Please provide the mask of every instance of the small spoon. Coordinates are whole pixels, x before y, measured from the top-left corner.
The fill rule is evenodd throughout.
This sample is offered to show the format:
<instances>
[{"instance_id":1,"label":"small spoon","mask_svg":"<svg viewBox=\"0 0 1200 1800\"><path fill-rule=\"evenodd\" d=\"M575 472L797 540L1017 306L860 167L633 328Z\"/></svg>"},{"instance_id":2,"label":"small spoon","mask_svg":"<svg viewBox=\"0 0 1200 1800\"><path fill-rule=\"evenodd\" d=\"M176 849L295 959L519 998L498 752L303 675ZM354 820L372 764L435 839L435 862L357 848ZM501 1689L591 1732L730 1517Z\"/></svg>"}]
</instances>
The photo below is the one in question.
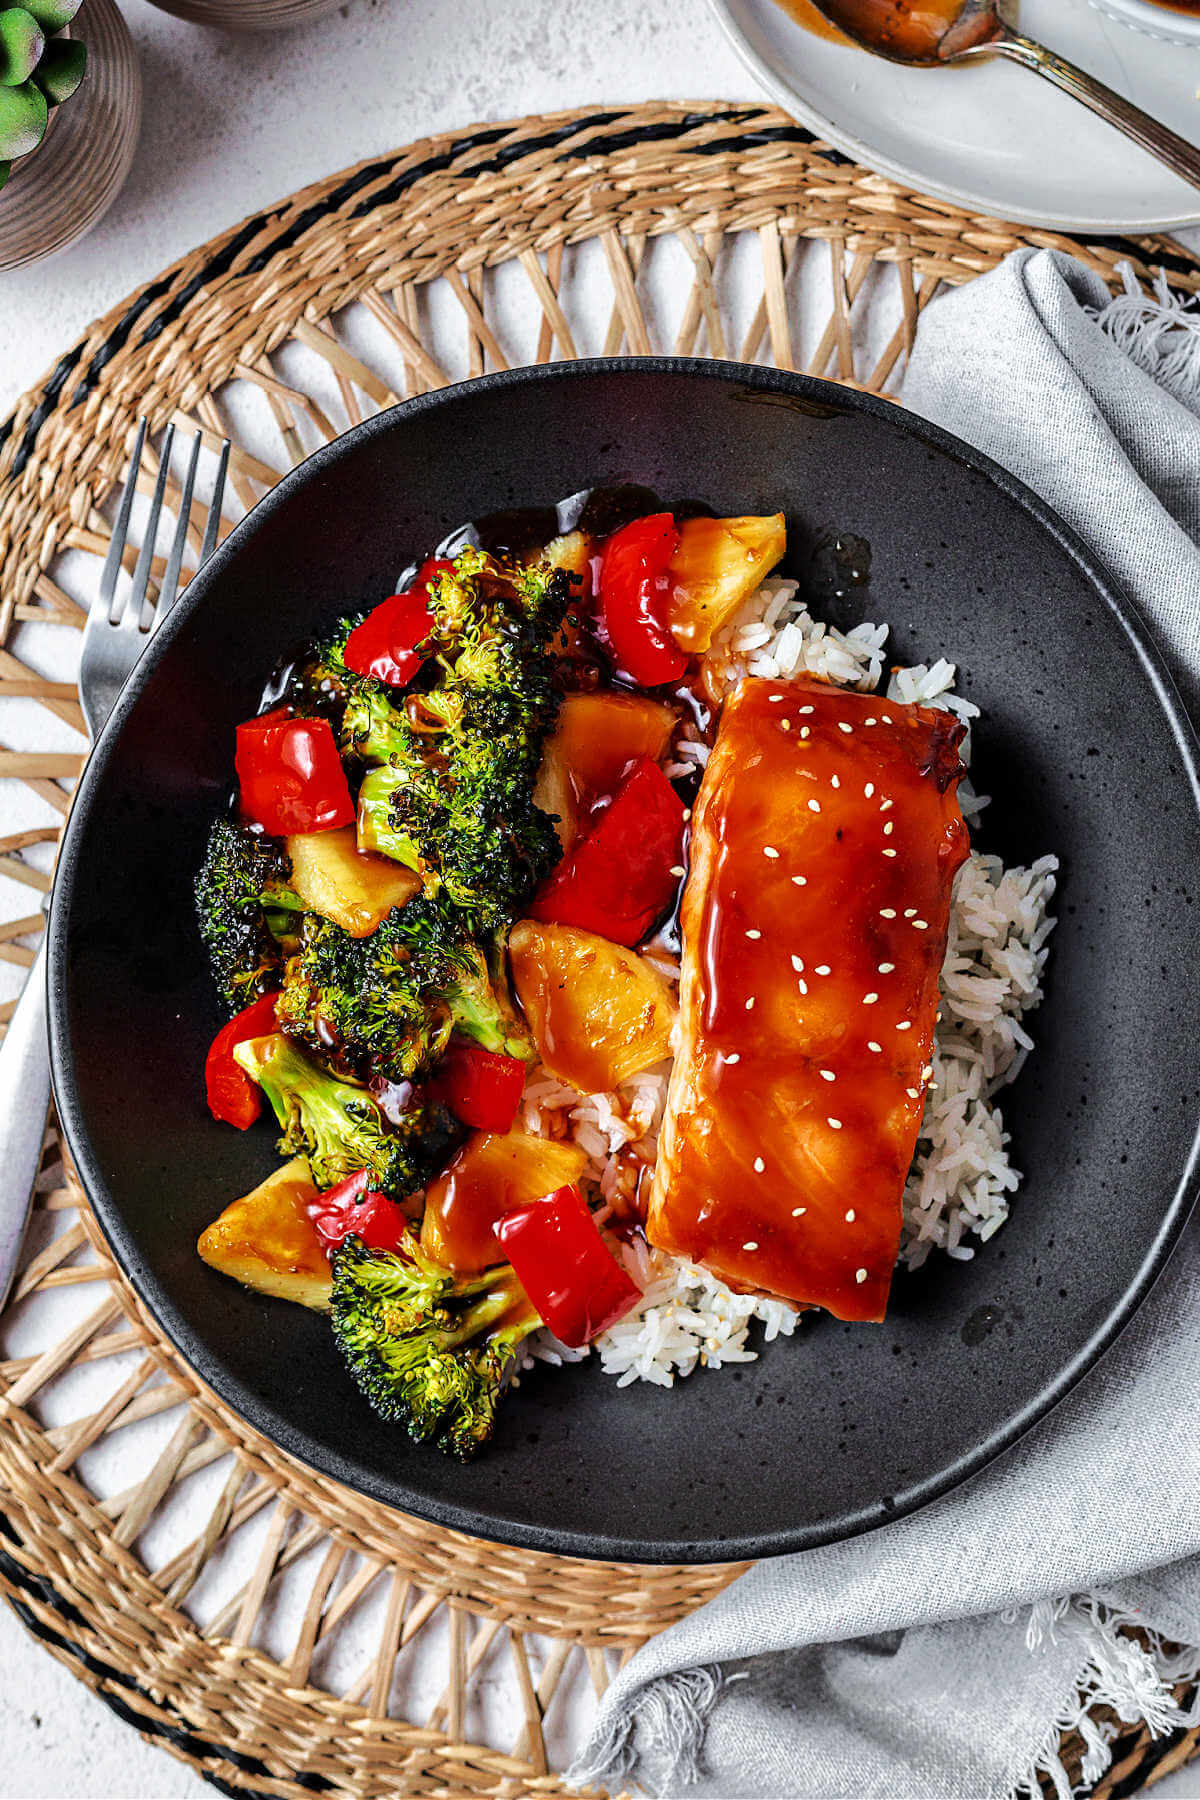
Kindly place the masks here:
<instances>
[{"instance_id":1,"label":"small spoon","mask_svg":"<svg viewBox=\"0 0 1200 1800\"><path fill-rule=\"evenodd\" d=\"M945 66L993 55L1006 56L1039 74L1095 112L1192 184L1200 186L1200 150L1100 81L1014 28L1004 17L998 0L813 0L818 13L860 47L895 62L916 66Z\"/></svg>"}]
</instances>

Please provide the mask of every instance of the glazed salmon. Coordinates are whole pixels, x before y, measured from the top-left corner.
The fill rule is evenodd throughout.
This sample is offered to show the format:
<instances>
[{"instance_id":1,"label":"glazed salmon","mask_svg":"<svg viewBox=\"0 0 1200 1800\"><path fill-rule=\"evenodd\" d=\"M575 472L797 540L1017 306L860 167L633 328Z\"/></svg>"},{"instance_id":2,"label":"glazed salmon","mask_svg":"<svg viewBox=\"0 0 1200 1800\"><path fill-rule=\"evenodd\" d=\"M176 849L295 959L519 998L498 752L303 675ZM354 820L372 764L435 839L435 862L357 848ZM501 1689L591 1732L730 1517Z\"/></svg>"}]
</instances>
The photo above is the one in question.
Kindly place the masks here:
<instances>
[{"instance_id":1,"label":"glazed salmon","mask_svg":"<svg viewBox=\"0 0 1200 1800\"><path fill-rule=\"evenodd\" d=\"M791 682L747 678L727 701L694 812L689 873L684 897L681 1032L650 1199L647 1230L651 1244L704 1265L732 1286L826 1309L843 1320L882 1320L900 1240L901 1202L928 1083L953 879L970 846L958 801L960 724L946 713L855 693L806 677Z\"/></svg>"}]
</instances>

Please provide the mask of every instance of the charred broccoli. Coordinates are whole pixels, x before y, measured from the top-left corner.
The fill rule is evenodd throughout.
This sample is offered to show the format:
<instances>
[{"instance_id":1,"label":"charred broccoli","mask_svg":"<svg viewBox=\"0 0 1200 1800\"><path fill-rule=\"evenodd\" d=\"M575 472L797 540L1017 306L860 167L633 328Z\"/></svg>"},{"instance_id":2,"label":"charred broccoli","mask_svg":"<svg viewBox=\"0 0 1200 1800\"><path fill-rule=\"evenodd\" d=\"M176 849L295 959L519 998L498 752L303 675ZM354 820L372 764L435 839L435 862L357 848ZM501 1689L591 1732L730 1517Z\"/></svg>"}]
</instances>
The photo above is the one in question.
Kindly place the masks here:
<instances>
[{"instance_id":1,"label":"charred broccoli","mask_svg":"<svg viewBox=\"0 0 1200 1800\"><path fill-rule=\"evenodd\" d=\"M332 1305L333 1333L353 1376L373 1409L386 1421L404 1424L415 1441L435 1440L441 1450L466 1460L491 1437L498 1404L519 1342L541 1322L510 1266L499 1266L478 1277L461 1279L426 1256L413 1233L407 1233L398 1253L370 1251L357 1237L347 1237L334 1258Z\"/></svg>"},{"instance_id":2,"label":"charred broccoli","mask_svg":"<svg viewBox=\"0 0 1200 1800\"><path fill-rule=\"evenodd\" d=\"M305 1156L317 1187L329 1188L362 1168L370 1170L373 1187L396 1199L417 1191L442 1164L463 1134L448 1112L433 1103L417 1104L400 1116L401 1124L389 1124L366 1089L338 1078L314 1062L285 1035L278 1033L239 1044L233 1053L238 1064L262 1088L283 1130L278 1149L284 1157Z\"/></svg>"},{"instance_id":3,"label":"charred broccoli","mask_svg":"<svg viewBox=\"0 0 1200 1800\"><path fill-rule=\"evenodd\" d=\"M442 1054L452 1030L458 1029L488 1049L529 1057L529 1039L509 1002L502 979L502 956L497 946L494 978L482 949L463 934L460 922L438 901L423 896L392 912L370 936L356 940L326 918L310 914L305 920L300 949L287 965L276 1012L283 1030L356 1075L379 1074L393 1081L415 1078Z\"/></svg>"},{"instance_id":4,"label":"charred broccoli","mask_svg":"<svg viewBox=\"0 0 1200 1800\"><path fill-rule=\"evenodd\" d=\"M205 859L194 886L200 931L222 995L231 1010L238 1011L277 983L285 955L298 932L303 903L290 886L291 864L277 840L257 834L229 819L219 819L210 833Z\"/></svg>"}]
</instances>

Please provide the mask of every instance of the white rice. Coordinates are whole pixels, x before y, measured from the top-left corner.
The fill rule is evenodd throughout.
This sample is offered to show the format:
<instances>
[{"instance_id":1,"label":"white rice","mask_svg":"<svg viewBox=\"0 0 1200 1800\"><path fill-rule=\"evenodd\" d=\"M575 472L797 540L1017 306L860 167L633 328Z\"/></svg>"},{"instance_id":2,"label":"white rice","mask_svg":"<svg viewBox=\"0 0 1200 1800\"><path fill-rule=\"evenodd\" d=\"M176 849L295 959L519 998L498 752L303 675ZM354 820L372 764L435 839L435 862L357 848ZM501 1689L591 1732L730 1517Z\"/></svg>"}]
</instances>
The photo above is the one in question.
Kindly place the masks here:
<instances>
[{"instance_id":1,"label":"white rice","mask_svg":"<svg viewBox=\"0 0 1200 1800\"><path fill-rule=\"evenodd\" d=\"M1021 1177L1007 1159L1008 1136L994 1095L1017 1075L1033 1045L1022 1019L1040 1002L1058 863L1049 855L1028 868L1005 869L998 858L973 852L956 877L930 1087L906 1192L900 1262L916 1269L935 1248L960 1261L975 1255L968 1238L986 1241L1004 1224ZM603 1368L623 1385L642 1379L668 1386L695 1368L755 1360L748 1338L752 1322L762 1322L762 1341L793 1333L801 1315L784 1302L736 1294L704 1269L654 1250L640 1239L609 1239L643 1293L639 1306L594 1342ZM714 690L728 692L745 674L774 678L807 672L862 691L877 689L883 677L887 626L864 623L843 634L808 614L791 580L768 579L712 645L706 671ZM527 1084L522 1124L539 1135L573 1138L589 1155L584 1188L604 1204L600 1221L634 1193L638 1172L654 1161L671 1066L667 1062L630 1080L614 1093L583 1096L538 1070ZM888 697L948 709L968 726L961 754L970 762L970 726L979 709L953 692L956 666L945 661L891 671ZM542 1331L525 1345L525 1363L578 1361L590 1351L570 1350ZM707 746L686 736L668 773L687 774L706 761ZM959 791L964 813L972 824L986 803L964 780ZM662 951L647 956L668 980L678 983L678 963Z\"/></svg>"}]
</instances>

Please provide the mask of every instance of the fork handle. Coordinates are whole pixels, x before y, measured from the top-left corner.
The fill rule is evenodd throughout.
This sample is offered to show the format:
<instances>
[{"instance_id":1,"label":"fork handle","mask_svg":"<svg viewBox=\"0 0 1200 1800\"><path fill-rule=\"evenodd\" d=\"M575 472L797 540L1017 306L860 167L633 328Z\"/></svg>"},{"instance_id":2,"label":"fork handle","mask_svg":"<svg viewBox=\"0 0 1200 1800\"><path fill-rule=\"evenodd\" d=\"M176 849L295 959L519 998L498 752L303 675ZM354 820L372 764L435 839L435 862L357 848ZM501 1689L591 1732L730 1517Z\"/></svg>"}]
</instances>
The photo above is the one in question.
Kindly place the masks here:
<instances>
[{"instance_id":1,"label":"fork handle","mask_svg":"<svg viewBox=\"0 0 1200 1800\"><path fill-rule=\"evenodd\" d=\"M1007 57L1036 72L1108 122L1188 182L1200 188L1200 149L1103 83L1042 44L1008 28L1002 35L988 43L986 49Z\"/></svg>"},{"instance_id":2,"label":"fork handle","mask_svg":"<svg viewBox=\"0 0 1200 1800\"><path fill-rule=\"evenodd\" d=\"M46 963L44 941L34 960L0 1048L0 1308L6 1301L18 1263L42 1152L50 1094L47 1028Z\"/></svg>"}]
</instances>

